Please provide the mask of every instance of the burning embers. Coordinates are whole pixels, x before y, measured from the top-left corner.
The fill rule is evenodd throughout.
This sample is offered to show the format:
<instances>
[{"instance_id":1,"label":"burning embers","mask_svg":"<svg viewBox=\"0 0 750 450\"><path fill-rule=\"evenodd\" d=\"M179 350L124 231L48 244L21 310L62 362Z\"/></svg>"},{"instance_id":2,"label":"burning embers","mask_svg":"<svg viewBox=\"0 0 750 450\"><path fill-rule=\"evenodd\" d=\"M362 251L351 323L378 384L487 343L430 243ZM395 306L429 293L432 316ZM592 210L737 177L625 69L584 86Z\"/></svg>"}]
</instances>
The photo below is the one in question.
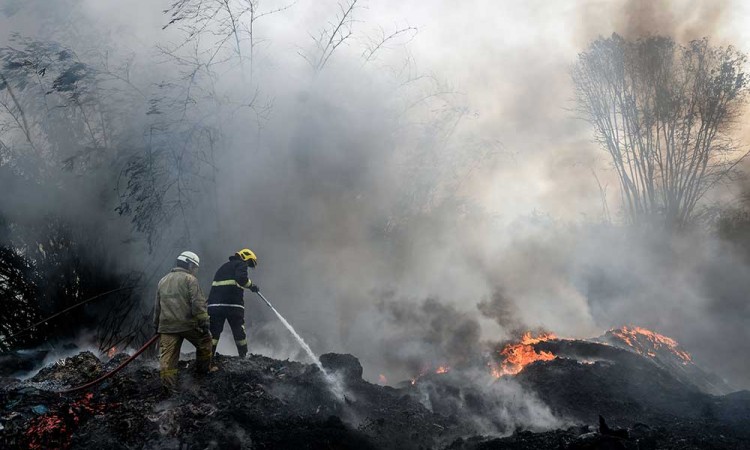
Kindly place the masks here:
<instances>
[{"instance_id":1,"label":"burning embers","mask_svg":"<svg viewBox=\"0 0 750 450\"><path fill-rule=\"evenodd\" d=\"M623 326L622 328L610 330L601 338L591 339L599 342L606 341L651 358L676 357L681 364L686 365L692 362L690 354L680 349L678 344L675 340L663 335L641 327ZM555 359L556 355L549 351L537 350L535 345L541 342L559 339L552 333L543 332L534 338L533 333L526 331L518 342L508 344L499 352L500 358L500 363L489 362L491 373L497 378L506 375L514 375L522 371L525 366L536 361L547 361Z\"/></svg>"},{"instance_id":2,"label":"burning embers","mask_svg":"<svg viewBox=\"0 0 750 450\"><path fill-rule=\"evenodd\" d=\"M420 371L419 375L411 379L411 385L415 385L419 379L427 375L428 374L433 373L438 375L447 374L451 369L451 367L447 365L441 365L434 369L429 366L425 367Z\"/></svg>"},{"instance_id":3,"label":"burning embers","mask_svg":"<svg viewBox=\"0 0 750 450\"><path fill-rule=\"evenodd\" d=\"M520 342L508 344L499 352L502 360L499 365L493 362L489 363L492 375L498 378L504 375L514 375L520 372L524 367L533 362L538 361L547 361L555 359L555 355L547 351L537 351L534 346L541 342L558 339L553 333L542 332L536 338L529 330L522 335Z\"/></svg>"},{"instance_id":4,"label":"burning embers","mask_svg":"<svg viewBox=\"0 0 750 450\"><path fill-rule=\"evenodd\" d=\"M537 351L534 346L538 343L557 339L555 334L548 332L541 332L536 336L530 331L526 331L521 337L519 341L507 344L498 352L499 358L499 362L492 360L487 364L491 373L495 378L499 378L505 375L514 375L522 371L524 367L533 362L538 361L548 361L557 358L554 354L548 351ZM439 374L444 374L450 371L451 367L447 365L443 365L436 368L428 367L423 368L419 375L410 380L412 385L416 384L419 379L430 373Z\"/></svg>"},{"instance_id":5,"label":"burning embers","mask_svg":"<svg viewBox=\"0 0 750 450\"><path fill-rule=\"evenodd\" d=\"M551 341L563 341L552 332L540 332L536 335L530 331L525 331L518 341L507 343L493 355L487 365L491 374L496 378L520 373L526 366L537 361L551 361L558 357L550 348L558 349L556 345L537 346L541 343ZM653 359L666 360L677 360L681 365L686 365L692 362L691 356L685 351L680 349L678 344L675 340L644 328L625 326L621 328L610 330L602 337L583 340L594 343L606 343L629 350ZM420 371L419 375L411 379L411 384L416 384L420 378L430 373L443 374L450 370L449 366L445 365L440 367L427 366ZM574 358L578 360L578 356L564 352L563 358ZM587 364L593 364L590 360L584 358L578 361Z\"/></svg>"},{"instance_id":6,"label":"burning embers","mask_svg":"<svg viewBox=\"0 0 750 450\"><path fill-rule=\"evenodd\" d=\"M690 354L679 348L679 344L675 340L668 337L641 327L633 327L623 326L622 328L610 330L605 336L608 340L627 345L627 347L640 354L652 358L658 357L660 353L666 352L678 358L682 364L686 365L693 361Z\"/></svg>"},{"instance_id":7,"label":"burning embers","mask_svg":"<svg viewBox=\"0 0 750 450\"><path fill-rule=\"evenodd\" d=\"M71 446L73 432L79 427L84 420L104 412L105 408L104 404L94 402L94 394L86 393L83 397L59 408L56 412L47 412L31 421L29 426L25 433L25 443L27 448L32 449L60 448L65 449Z\"/></svg>"},{"instance_id":8,"label":"burning embers","mask_svg":"<svg viewBox=\"0 0 750 450\"><path fill-rule=\"evenodd\" d=\"M446 366L439 366L435 371L436 374L444 374L450 371L450 367Z\"/></svg>"}]
</instances>

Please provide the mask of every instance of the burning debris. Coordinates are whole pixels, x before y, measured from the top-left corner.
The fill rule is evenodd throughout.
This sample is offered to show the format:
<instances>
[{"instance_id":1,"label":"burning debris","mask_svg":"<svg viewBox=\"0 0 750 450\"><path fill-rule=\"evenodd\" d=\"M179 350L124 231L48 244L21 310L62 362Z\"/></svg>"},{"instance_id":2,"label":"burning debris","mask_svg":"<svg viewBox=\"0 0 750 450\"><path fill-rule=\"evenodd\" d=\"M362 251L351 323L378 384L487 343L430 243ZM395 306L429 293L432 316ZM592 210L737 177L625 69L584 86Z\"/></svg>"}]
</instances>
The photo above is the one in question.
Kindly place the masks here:
<instances>
[{"instance_id":1,"label":"burning debris","mask_svg":"<svg viewBox=\"0 0 750 450\"><path fill-rule=\"evenodd\" d=\"M483 366L455 368L445 364L430 368L410 382L394 387L372 384L362 379L363 367L353 355L325 354L319 359L322 366L346 391L343 402L330 390L330 379L316 366L252 355L247 358L218 357L219 370L197 384L188 376L182 376L180 393L170 400L161 394L158 372L148 360L138 360L97 387L77 394L58 394L59 390L96 379L129 357L122 353L105 363L86 351L46 367L26 381L12 380L0 389L0 400L5 407L0 415L0 441L4 447L45 448L101 448L124 445L131 448L227 447L232 448L448 448L452 449L505 448L592 448L616 441L623 448L660 448L688 441L693 449L709 443L738 448L750 442L750 397L746 392L722 396L709 395L669 371L647 352L591 340L560 339L550 333L524 333L518 341L506 344L497 351L497 367L507 372L499 375ZM637 335L660 344L674 340L643 331ZM681 362L683 353L672 353L676 346L659 347ZM195 363L189 358L179 364L182 370ZM609 419L607 427L598 425L600 414Z\"/></svg>"},{"instance_id":2,"label":"burning debris","mask_svg":"<svg viewBox=\"0 0 750 450\"><path fill-rule=\"evenodd\" d=\"M439 366L435 371L436 374L444 374L449 372L450 371L450 367L446 366Z\"/></svg>"},{"instance_id":3,"label":"burning debris","mask_svg":"<svg viewBox=\"0 0 750 450\"><path fill-rule=\"evenodd\" d=\"M446 365L441 365L434 368L429 365L425 365L418 375L410 379L410 384L415 385L418 381L420 379L428 375L433 374L439 375L446 374L451 371L451 367Z\"/></svg>"},{"instance_id":4,"label":"burning debris","mask_svg":"<svg viewBox=\"0 0 750 450\"><path fill-rule=\"evenodd\" d=\"M694 385L701 391L714 394L725 394L731 392L731 387L717 376L707 373L694 364L691 355L681 347L674 339L641 327L625 326L607 331L604 335L579 342L588 342L609 345L638 354L651 360L683 382ZM572 359L584 364L595 364L598 358L579 354L558 354L567 342L574 342L574 340L558 338L554 333L540 332L536 337L532 332L528 331L523 333L519 340L504 344L487 364L492 375L497 378L510 375L517 375L529 365L538 361L551 361L560 356Z\"/></svg>"},{"instance_id":5,"label":"burning debris","mask_svg":"<svg viewBox=\"0 0 750 450\"><path fill-rule=\"evenodd\" d=\"M692 358L690 354L685 351L680 349L678 344L675 340L655 332L639 327L632 327L624 326L620 328L608 331L605 335L600 338L601 341L610 343L631 349L642 355L652 358L656 358L665 352L672 356L682 360L682 363L686 365L692 363Z\"/></svg>"},{"instance_id":6,"label":"burning debris","mask_svg":"<svg viewBox=\"0 0 750 450\"><path fill-rule=\"evenodd\" d=\"M494 376L499 377L505 375L514 375L521 371L525 366L536 361L548 361L556 358L553 354L547 351L541 351L537 352L533 345L558 338L552 333L540 333L537 337L533 337L532 332L525 332L518 343L507 344L500 352L502 360L500 366L492 365L491 369Z\"/></svg>"},{"instance_id":7,"label":"burning debris","mask_svg":"<svg viewBox=\"0 0 750 450\"><path fill-rule=\"evenodd\" d=\"M187 377L183 377L181 394L166 400L161 394L158 372L147 363L135 362L96 390L77 395L61 396L52 388L92 379L106 367L91 353L83 353L46 368L43 373L27 382L17 382L1 387L0 398L6 407L1 416L0 442L6 447L42 445L34 448L100 448L117 445L141 448L167 448L180 445L229 448L310 448L328 445L338 448L395 448L406 442L406 448L428 446L441 436L457 436L466 433L448 419L432 413L399 390L370 384L361 379L362 367L352 355L325 354L320 359L327 371L341 379L347 390L347 400L342 403L331 393L324 375L316 366L255 356L244 359L219 357L220 371L209 375L200 388ZM193 359L180 364L182 369L193 364ZM33 409L37 405L45 405L37 412ZM403 423L411 423L410 429L404 429Z\"/></svg>"},{"instance_id":8,"label":"burning debris","mask_svg":"<svg viewBox=\"0 0 750 450\"><path fill-rule=\"evenodd\" d=\"M67 448L71 446L73 432L86 420L95 415L105 413L105 405L94 403L94 393L87 393L82 397L71 402L67 408L62 408L58 413L49 413L45 407L35 409L34 413L42 413L39 417L31 419L29 426L21 441L30 449Z\"/></svg>"},{"instance_id":9,"label":"burning debris","mask_svg":"<svg viewBox=\"0 0 750 450\"><path fill-rule=\"evenodd\" d=\"M593 9L486 2L481 9L444 2L392 21L443 31L489 19L512 39L470 33L466 38L415 43L417 27L389 30L369 21L385 19L392 2L371 13L360 0L338 0L328 5L289 1L271 7L261 0L174 0L165 8L145 0L124 7L118 2L12 2L0 16L8 42L0 43L0 296L10 307L0 309L0 350L62 345L87 334L97 347L52 362L55 350L0 354L0 448L420 448L750 448L750 397L699 366L726 335L740 335L718 360L748 347L744 294L750 277L747 201L723 233L701 226L730 205L730 193L748 190L740 184L714 196L722 182L737 184L746 161L740 134L750 92L745 53L730 44L729 32L687 43L676 25L616 34L613 19L591 28L589 10L629 15L643 0ZM673 324L702 315L690 339L709 338L689 350L658 332L629 325L586 340L537 330L520 333L510 342L486 342L488 320L505 332L530 321L557 330L590 330L604 317L637 318L663 312L648 322ZM585 145L587 128L570 124L559 102L573 97L576 116L591 123L595 146ZM717 369L745 387L750 365L741 361ZM215 356L227 322L239 357ZM249 349L304 358L303 363L248 354ZM277 311L255 282L270 286L281 301ZM159 362L137 357L159 340ZM454 86L450 77L472 66L466 86ZM646 15L661 17L671 2L653 2ZM340 345L358 356L312 351ZM270 309L246 301L244 289L256 294ZM257 255L239 240L262 252L262 269L256 281ZM183 249L168 275L167 254ZM184 339L193 344L196 355L180 355ZM576 51L581 38L605 36ZM248 318L270 322L245 329ZM414 49L428 49L426 66ZM497 57L513 69L498 72ZM572 10L576 26L564 26ZM122 351L143 344L132 356Z\"/></svg>"},{"instance_id":10,"label":"burning debris","mask_svg":"<svg viewBox=\"0 0 750 450\"><path fill-rule=\"evenodd\" d=\"M693 362L692 356L685 350L681 348L677 341L671 338L641 327L625 326L609 331L593 341L605 343L637 353L650 359L656 364L668 371L683 382L694 385L701 391L712 394L722 395L733 391L732 387L725 381L716 375L707 372Z\"/></svg>"}]
</instances>

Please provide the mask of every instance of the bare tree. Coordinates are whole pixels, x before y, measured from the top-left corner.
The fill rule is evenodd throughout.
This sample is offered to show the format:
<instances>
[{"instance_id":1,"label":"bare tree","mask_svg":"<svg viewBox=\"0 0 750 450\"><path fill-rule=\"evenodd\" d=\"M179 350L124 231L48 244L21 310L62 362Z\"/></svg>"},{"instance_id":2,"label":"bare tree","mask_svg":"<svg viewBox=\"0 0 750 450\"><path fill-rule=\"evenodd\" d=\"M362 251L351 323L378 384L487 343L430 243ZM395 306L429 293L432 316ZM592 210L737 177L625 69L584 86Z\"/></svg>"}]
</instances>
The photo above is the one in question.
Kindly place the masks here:
<instances>
[{"instance_id":1,"label":"bare tree","mask_svg":"<svg viewBox=\"0 0 750 450\"><path fill-rule=\"evenodd\" d=\"M151 246L155 237L174 217L182 220L181 242L188 244L191 240L190 216L194 207L194 200L215 189L215 182L217 178L216 148L227 144L222 129L222 121L236 109L247 107L256 113L259 129L267 114L268 105L260 105L256 88L249 98L221 91L218 72L224 74L238 67L244 75L243 54L244 42L247 38L242 18L257 7L257 1L250 3L244 0L181 0L173 3L165 12L170 14L171 19L165 28L178 25L182 35L177 44L156 46L162 57L175 68L167 79L158 84L155 95L149 100L150 123L144 147L132 155L123 170L118 185L121 201L118 211L131 216L138 230L145 233Z\"/></svg>"},{"instance_id":2,"label":"bare tree","mask_svg":"<svg viewBox=\"0 0 750 450\"><path fill-rule=\"evenodd\" d=\"M300 51L299 54L308 62L315 72L320 72L325 66L330 58L339 46L345 43L353 34L352 28L354 21L353 13L357 7L358 0L348 0L347 3L338 3L339 12L333 21L329 22L327 26L321 30L318 36L312 36L315 46L315 52L311 54L307 54Z\"/></svg>"},{"instance_id":3,"label":"bare tree","mask_svg":"<svg viewBox=\"0 0 750 450\"><path fill-rule=\"evenodd\" d=\"M260 19L270 15L284 11L295 5L296 1L287 4L279 7L266 10L261 9L261 0L243 0L246 6L246 10L249 11L249 20L242 25L248 37L249 43L249 49L250 75L252 80L254 71L256 48L263 40L258 38L256 34L256 24Z\"/></svg>"},{"instance_id":4,"label":"bare tree","mask_svg":"<svg viewBox=\"0 0 750 450\"><path fill-rule=\"evenodd\" d=\"M176 0L164 12L170 15L170 20L163 28L178 24L185 35L185 39L177 48L170 50L170 54L180 47L205 35L212 35L209 47L211 54L211 62L228 45L236 56L244 76L244 63L247 58L250 65L250 78L252 79L254 66L255 48L260 42L256 35L256 23L262 18L291 8L297 2L292 2L278 7L265 10L261 8L261 0ZM243 41L249 41L248 47L249 55L243 55Z\"/></svg>"},{"instance_id":5,"label":"bare tree","mask_svg":"<svg viewBox=\"0 0 750 450\"><path fill-rule=\"evenodd\" d=\"M705 38L683 46L666 37L653 37L631 41L614 34L609 39L599 38L584 52L580 54L572 71L579 111L594 127L596 140L609 154L620 182L620 189L628 219L631 223L660 222L670 228L681 228L695 218L696 206L710 188L728 177L736 166L748 153L742 154L730 138L731 126L739 116L747 94L748 80L743 68L747 57L731 47L712 47Z\"/></svg>"},{"instance_id":6,"label":"bare tree","mask_svg":"<svg viewBox=\"0 0 750 450\"><path fill-rule=\"evenodd\" d=\"M363 63L365 64L374 60L378 52L389 47L392 44L398 41L402 45L412 40L416 35L419 30L415 27L406 27L398 29L387 35L382 26L379 30L379 34L375 37L371 37L362 54Z\"/></svg>"}]
</instances>

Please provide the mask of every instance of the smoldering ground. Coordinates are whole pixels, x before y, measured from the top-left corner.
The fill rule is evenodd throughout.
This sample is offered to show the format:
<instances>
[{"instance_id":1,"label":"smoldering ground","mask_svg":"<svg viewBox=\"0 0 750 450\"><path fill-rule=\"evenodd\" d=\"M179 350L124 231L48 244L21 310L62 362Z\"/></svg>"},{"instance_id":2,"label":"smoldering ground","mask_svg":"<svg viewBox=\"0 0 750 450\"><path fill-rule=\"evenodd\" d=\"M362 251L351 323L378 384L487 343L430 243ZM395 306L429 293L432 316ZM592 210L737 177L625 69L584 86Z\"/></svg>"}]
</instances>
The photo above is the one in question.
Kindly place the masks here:
<instances>
[{"instance_id":1,"label":"smoldering ground","mask_svg":"<svg viewBox=\"0 0 750 450\"><path fill-rule=\"evenodd\" d=\"M258 253L260 264L251 276L317 353L339 350L360 356L367 378L406 379L427 364L462 364L486 349L484 343L508 338L521 328L544 328L565 336L587 337L627 322L651 328L680 340L696 359L739 387L749 387L747 359L750 334L744 325L750 314L743 300L748 267L738 249L702 230L675 237L653 231L637 232L607 223L602 214L602 197L591 170L600 176L616 223L619 197L604 153L590 143L590 129L570 114L571 89L568 70L578 51L599 34L661 32L660 23L647 24L630 13L640 2L551 4L485 1L457 5L377 3L356 10L352 39L338 49L325 68L316 74L299 54L314 51L308 32L317 33L338 13L336 2L301 4L269 17L255 29L262 37L251 81L233 64L214 73L214 94L197 97L187 113L190 120L211 122L224 135L216 152L216 186L192 192L189 211L163 226L162 238L150 254L142 243L124 242L119 232L104 237L129 266L160 273L168 269L172 256L186 246L202 256L201 284L208 287L214 268L239 247L249 246ZM115 55L132 60L131 83L156 98L158 82L175 80L183 68L155 50L155 45L179 42L180 34L173 26L164 30L166 3L143 1L127 7L85 0L42 9L49 2L29 2L4 19L8 30L62 40L68 47L97 47L87 38L108 28L119 32L105 41ZM706 18L682 14L683 6L659 1L651 18L667 17L678 39L716 34L728 42L744 15L718 13L705 2L697 2L713 12ZM286 332L251 295L247 299L251 349L279 357L303 358ZM415 27L420 31L381 50L375 60L365 64L361 57L370 36L391 28ZM128 218L115 215L116 196L88 211L92 201L73 208L72 223L100 214L128 230ZM44 212L92 190L85 185L62 192L63 199L14 204L9 211ZM144 145L144 126L136 119L123 129L134 149ZM232 352L232 338L225 332L219 351ZM90 181L103 190L111 189L111 177ZM735 3L722 3L724 10L741 11ZM268 115L259 118L259 106L268 104ZM256 108L244 107L258 91ZM146 294L142 302L146 310L153 300ZM211 82L201 79L206 93Z\"/></svg>"}]
</instances>

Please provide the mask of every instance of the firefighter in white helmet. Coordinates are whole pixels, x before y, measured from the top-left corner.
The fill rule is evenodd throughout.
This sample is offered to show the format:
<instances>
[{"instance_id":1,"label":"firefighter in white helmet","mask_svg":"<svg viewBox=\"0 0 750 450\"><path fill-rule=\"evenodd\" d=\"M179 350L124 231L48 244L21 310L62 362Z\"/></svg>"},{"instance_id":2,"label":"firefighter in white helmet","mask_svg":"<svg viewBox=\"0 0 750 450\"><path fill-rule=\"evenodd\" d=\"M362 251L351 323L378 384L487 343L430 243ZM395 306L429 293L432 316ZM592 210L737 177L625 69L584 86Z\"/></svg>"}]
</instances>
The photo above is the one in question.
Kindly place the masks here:
<instances>
[{"instance_id":1,"label":"firefighter in white helmet","mask_svg":"<svg viewBox=\"0 0 750 450\"><path fill-rule=\"evenodd\" d=\"M167 391L174 392L176 387L177 368L181 346L185 338L196 347L196 375L201 376L206 374L211 366L211 338L206 300L195 275L200 264L199 256L190 251L184 251L178 256L174 268L159 281L156 296L154 323L160 336L159 340L160 354L160 373L162 384Z\"/></svg>"}]
</instances>

